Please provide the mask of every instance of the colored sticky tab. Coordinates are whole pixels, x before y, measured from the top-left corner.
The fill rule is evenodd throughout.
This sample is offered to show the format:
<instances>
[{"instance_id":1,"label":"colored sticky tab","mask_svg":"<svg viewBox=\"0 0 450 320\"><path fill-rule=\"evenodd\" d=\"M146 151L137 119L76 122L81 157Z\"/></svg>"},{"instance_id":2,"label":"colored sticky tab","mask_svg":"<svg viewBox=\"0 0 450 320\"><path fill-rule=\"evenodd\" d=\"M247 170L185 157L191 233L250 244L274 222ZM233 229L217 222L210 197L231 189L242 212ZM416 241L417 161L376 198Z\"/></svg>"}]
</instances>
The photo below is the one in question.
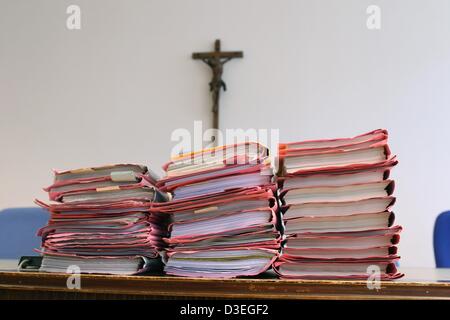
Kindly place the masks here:
<instances>
[{"instance_id":1,"label":"colored sticky tab","mask_svg":"<svg viewBox=\"0 0 450 320\"><path fill-rule=\"evenodd\" d=\"M110 186L106 187L96 188L97 193L98 192L113 191L120 190L120 187L118 186Z\"/></svg>"},{"instance_id":2,"label":"colored sticky tab","mask_svg":"<svg viewBox=\"0 0 450 320\"><path fill-rule=\"evenodd\" d=\"M121 171L117 172L111 172L110 176L112 181L117 182L132 182L137 181L137 179L136 174L132 171Z\"/></svg>"},{"instance_id":3,"label":"colored sticky tab","mask_svg":"<svg viewBox=\"0 0 450 320\"><path fill-rule=\"evenodd\" d=\"M194 211L195 214L201 213L205 213L214 211L218 210L218 207L216 206L211 206L213 207L209 207L197 210Z\"/></svg>"},{"instance_id":4,"label":"colored sticky tab","mask_svg":"<svg viewBox=\"0 0 450 320\"><path fill-rule=\"evenodd\" d=\"M91 168L82 168L78 169L70 170L70 173L76 174L83 173L88 173L93 172L95 171Z\"/></svg>"}]
</instances>

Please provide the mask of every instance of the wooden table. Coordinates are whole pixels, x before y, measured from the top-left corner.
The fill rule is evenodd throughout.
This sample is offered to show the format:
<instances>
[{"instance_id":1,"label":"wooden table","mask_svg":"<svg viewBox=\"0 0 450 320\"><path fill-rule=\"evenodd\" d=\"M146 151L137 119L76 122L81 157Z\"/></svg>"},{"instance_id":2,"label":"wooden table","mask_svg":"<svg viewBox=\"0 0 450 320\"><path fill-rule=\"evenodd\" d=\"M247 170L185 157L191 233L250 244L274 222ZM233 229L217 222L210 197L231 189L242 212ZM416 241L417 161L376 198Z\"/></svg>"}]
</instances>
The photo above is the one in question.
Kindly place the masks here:
<instances>
[{"instance_id":1,"label":"wooden table","mask_svg":"<svg viewBox=\"0 0 450 320\"><path fill-rule=\"evenodd\" d=\"M259 278L245 279L213 279L184 278L164 276L120 276L98 275L81 275L81 289L68 289L66 284L69 274L64 274L29 272L15 272L16 261L0 261L0 298L51 299L150 299L160 298L164 299L183 298L223 298L258 299L446 299L450 299L450 269L419 269L405 268L400 270L406 274L404 278L390 282L382 282L380 290L369 290L365 281L287 280L276 279L269 274Z\"/></svg>"}]
</instances>

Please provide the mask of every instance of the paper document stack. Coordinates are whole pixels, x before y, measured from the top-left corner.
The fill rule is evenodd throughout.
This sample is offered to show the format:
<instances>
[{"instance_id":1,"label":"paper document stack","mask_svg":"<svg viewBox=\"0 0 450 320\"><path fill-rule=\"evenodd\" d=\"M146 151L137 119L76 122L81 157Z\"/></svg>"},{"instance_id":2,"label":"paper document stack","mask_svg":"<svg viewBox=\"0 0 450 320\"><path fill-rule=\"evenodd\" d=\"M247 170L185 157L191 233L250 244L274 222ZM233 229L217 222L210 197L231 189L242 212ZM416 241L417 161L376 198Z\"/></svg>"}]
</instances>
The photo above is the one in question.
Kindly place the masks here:
<instances>
[{"instance_id":1,"label":"paper document stack","mask_svg":"<svg viewBox=\"0 0 450 320\"><path fill-rule=\"evenodd\" d=\"M278 182L280 188L279 193L282 204L282 216L286 240L281 256L273 266L282 277L307 278L366 278L376 272L383 279L392 279L401 276L397 271L394 262L399 258L396 245L399 240L400 226L394 226L394 213L390 210L395 201L393 194L395 183L389 176L390 170L397 162L396 157L391 155L387 142L388 134L386 130L377 130L352 138L307 141L281 144L279 149L280 167Z\"/></svg>"},{"instance_id":2,"label":"paper document stack","mask_svg":"<svg viewBox=\"0 0 450 320\"><path fill-rule=\"evenodd\" d=\"M171 223L169 227L170 236L165 240L168 246L165 273L173 275L203 277L229 277L257 275L268 269L278 254L280 246L280 235L276 228L278 206L273 192L277 189L272 181L273 176L269 161L267 148L257 143L245 143L219 147L180 155L164 166L167 176L158 183L161 190L173 193L173 201L155 205L154 210L169 216Z\"/></svg>"},{"instance_id":3,"label":"paper document stack","mask_svg":"<svg viewBox=\"0 0 450 320\"><path fill-rule=\"evenodd\" d=\"M106 166L54 172L54 183L44 190L48 192L51 202L47 204L36 199L36 203L50 212L50 218L47 226L43 227L38 233L42 238L42 247L43 261L40 271L57 272L66 272L69 267L78 267L81 273L130 274L160 269L159 251L164 248L163 238L167 231L166 216L150 211L153 203L167 200L167 196L155 187L158 177L149 171L146 166L131 164L119 164Z\"/></svg>"}]
</instances>

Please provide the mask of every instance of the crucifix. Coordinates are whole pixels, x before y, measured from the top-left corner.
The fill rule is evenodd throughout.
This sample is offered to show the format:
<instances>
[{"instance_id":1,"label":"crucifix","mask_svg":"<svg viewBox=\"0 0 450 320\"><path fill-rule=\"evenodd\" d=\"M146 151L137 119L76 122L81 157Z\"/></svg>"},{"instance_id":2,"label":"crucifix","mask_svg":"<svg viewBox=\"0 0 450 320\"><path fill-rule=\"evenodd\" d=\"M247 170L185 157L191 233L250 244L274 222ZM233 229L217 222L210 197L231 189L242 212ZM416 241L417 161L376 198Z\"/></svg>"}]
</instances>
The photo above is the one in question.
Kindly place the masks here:
<instances>
[{"instance_id":1,"label":"crucifix","mask_svg":"<svg viewBox=\"0 0 450 320\"><path fill-rule=\"evenodd\" d=\"M215 49L213 52L209 52L193 53L192 58L198 60L200 60L207 64L212 70L212 79L209 83L209 89L211 93L212 91L213 106L212 110L213 114L213 129L218 129L219 119L219 102L220 90L223 88L224 91L226 91L226 84L222 79L223 69L223 65L229 61L234 58L243 58L243 51L221 51L221 44L219 38L215 42Z\"/></svg>"}]
</instances>

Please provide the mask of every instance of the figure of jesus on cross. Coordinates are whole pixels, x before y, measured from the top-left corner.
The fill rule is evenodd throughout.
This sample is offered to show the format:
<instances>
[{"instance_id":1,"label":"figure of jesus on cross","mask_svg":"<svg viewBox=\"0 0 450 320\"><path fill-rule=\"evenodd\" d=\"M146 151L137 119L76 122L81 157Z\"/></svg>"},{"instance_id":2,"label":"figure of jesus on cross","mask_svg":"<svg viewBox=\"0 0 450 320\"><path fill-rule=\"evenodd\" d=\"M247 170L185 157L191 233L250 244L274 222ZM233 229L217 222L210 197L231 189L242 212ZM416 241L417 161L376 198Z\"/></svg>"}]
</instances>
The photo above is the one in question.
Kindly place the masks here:
<instances>
[{"instance_id":1,"label":"figure of jesus on cross","mask_svg":"<svg viewBox=\"0 0 450 320\"><path fill-rule=\"evenodd\" d=\"M243 51L226 52L220 51L221 49L220 40L215 40L215 50L212 52L197 53L193 53L193 59L201 60L209 66L212 70L213 75L212 79L209 84L209 88L212 93L213 102L213 106L212 110L213 114L213 128L218 130L219 118L219 102L220 90L223 88L226 92L226 84L222 79L223 69L223 65L229 61L234 58L243 58Z\"/></svg>"}]
</instances>

